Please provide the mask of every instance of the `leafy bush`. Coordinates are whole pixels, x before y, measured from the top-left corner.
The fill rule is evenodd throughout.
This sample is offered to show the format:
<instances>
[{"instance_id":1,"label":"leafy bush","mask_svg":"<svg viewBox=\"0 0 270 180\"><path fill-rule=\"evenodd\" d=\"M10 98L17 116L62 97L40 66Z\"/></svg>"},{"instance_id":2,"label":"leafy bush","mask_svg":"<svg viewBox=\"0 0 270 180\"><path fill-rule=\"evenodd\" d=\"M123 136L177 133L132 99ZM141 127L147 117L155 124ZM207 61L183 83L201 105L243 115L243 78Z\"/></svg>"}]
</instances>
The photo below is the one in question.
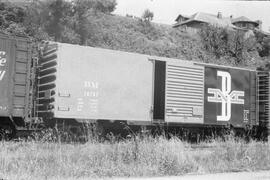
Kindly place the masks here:
<instances>
[{"instance_id":1,"label":"leafy bush","mask_svg":"<svg viewBox=\"0 0 270 180\"><path fill-rule=\"evenodd\" d=\"M8 34L12 34L25 36L28 33L25 33L26 28L23 26L23 22L26 16L26 13L23 8L15 5L11 3L5 2L0 2L0 27L1 31Z\"/></svg>"},{"instance_id":2,"label":"leafy bush","mask_svg":"<svg viewBox=\"0 0 270 180\"><path fill-rule=\"evenodd\" d=\"M211 52L218 58L220 58L224 56L228 56L234 58L235 58L235 65L244 64L245 64L248 59L249 55L247 54L252 53L256 53L256 41L255 37L251 35L247 36L246 32L245 32L241 30L235 30L209 25L207 25L203 27L199 33L203 43L206 50Z\"/></svg>"},{"instance_id":3,"label":"leafy bush","mask_svg":"<svg viewBox=\"0 0 270 180\"><path fill-rule=\"evenodd\" d=\"M257 49L259 53L259 54L261 57L265 57L270 56L270 38L269 36L265 36L265 35L258 31L258 32L255 33L255 34L257 41Z\"/></svg>"},{"instance_id":4,"label":"leafy bush","mask_svg":"<svg viewBox=\"0 0 270 180\"><path fill-rule=\"evenodd\" d=\"M146 9L143 13L142 17L143 21L145 21L149 22L153 20L154 15L153 11L152 13L149 9Z\"/></svg>"}]
</instances>

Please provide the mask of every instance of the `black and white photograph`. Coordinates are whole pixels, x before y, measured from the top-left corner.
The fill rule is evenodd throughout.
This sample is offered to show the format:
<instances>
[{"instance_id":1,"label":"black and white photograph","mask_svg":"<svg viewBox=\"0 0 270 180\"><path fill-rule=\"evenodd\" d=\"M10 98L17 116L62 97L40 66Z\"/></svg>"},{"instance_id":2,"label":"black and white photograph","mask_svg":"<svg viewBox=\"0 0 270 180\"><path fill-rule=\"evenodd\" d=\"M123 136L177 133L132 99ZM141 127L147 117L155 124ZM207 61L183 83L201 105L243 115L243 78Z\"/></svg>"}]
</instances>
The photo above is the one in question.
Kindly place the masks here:
<instances>
[{"instance_id":1,"label":"black and white photograph","mask_svg":"<svg viewBox=\"0 0 270 180\"><path fill-rule=\"evenodd\" d=\"M0 0L0 180L99 180L104 179L123 180L270 180L270 1L206 0Z\"/></svg>"}]
</instances>

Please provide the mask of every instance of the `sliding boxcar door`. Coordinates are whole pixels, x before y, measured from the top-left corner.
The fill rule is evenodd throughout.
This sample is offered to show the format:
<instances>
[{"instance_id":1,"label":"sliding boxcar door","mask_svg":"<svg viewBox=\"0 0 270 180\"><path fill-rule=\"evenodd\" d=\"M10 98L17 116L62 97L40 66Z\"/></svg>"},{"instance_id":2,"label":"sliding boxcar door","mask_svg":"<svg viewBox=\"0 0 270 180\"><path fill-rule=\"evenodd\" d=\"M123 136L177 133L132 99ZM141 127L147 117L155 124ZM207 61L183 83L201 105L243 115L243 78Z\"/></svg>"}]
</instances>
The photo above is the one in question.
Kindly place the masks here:
<instances>
[{"instance_id":1,"label":"sliding boxcar door","mask_svg":"<svg viewBox=\"0 0 270 180\"><path fill-rule=\"evenodd\" d=\"M195 65L190 62L186 62L180 61L178 62L168 62L166 68L166 85L165 108L166 106L165 115L165 122L184 123L188 124L190 123L203 124L203 116L204 110L203 112L204 100L204 66Z\"/></svg>"}]
</instances>

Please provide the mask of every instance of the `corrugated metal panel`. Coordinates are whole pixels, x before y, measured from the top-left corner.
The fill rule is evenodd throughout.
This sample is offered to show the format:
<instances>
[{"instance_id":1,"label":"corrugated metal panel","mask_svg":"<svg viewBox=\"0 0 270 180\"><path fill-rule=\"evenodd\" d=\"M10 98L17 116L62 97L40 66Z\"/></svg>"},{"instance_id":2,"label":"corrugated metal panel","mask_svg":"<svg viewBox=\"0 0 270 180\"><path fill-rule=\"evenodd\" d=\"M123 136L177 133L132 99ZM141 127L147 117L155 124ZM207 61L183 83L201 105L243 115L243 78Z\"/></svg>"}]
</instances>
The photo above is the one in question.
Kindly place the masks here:
<instances>
[{"instance_id":1,"label":"corrugated metal panel","mask_svg":"<svg viewBox=\"0 0 270 180\"><path fill-rule=\"evenodd\" d=\"M55 99L55 90L56 86L55 81L56 81L57 57L57 45L56 43L54 44L44 44L42 51L42 55L39 62L38 79L38 91L37 110L38 116L46 118L49 118L53 116L54 105Z\"/></svg>"},{"instance_id":2,"label":"corrugated metal panel","mask_svg":"<svg viewBox=\"0 0 270 180\"><path fill-rule=\"evenodd\" d=\"M258 115L260 125L267 128L267 133L269 137L270 135L270 120L269 115L270 117L269 99L270 91L269 87L270 83L269 72L258 72L257 77L258 75L258 92L257 92L259 108Z\"/></svg>"},{"instance_id":3,"label":"corrugated metal panel","mask_svg":"<svg viewBox=\"0 0 270 180\"><path fill-rule=\"evenodd\" d=\"M204 93L204 67L191 64L191 65L186 64L176 63L167 62L166 79L166 114L165 118L167 122L174 122L197 123L203 123L203 115Z\"/></svg>"},{"instance_id":4,"label":"corrugated metal panel","mask_svg":"<svg viewBox=\"0 0 270 180\"><path fill-rule=\"evenodd\" d=\"M256 111L258 106L257 101L257 91L256 84L257 86L256 73L254 72L250 72L250 124L254 125L258 125L259 123L259 119L257 119L257 113Z\"/></svg>"}]
</instances>

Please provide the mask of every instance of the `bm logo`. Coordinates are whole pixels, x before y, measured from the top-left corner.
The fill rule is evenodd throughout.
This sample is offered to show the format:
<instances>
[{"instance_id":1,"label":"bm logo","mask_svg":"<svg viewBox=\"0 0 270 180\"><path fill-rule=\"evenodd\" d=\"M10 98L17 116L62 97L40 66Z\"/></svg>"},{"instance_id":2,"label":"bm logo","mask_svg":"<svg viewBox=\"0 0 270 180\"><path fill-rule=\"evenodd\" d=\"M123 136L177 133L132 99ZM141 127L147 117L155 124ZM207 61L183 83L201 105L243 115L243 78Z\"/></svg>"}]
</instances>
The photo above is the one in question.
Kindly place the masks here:
<instances>
[{"instance_id":1,"label":"bm logo","mask_svg":"<svg viewBox=\"0 0 270 180\"><path fill-rule=\"evenodd\" d=\"M229 121L231 118L231 104L244 104L244 99L239 99L242 97L244 97L244 91L241 91L231 90L231 76L228 72L222 71L217 71L217 76L220 76L222 81L222 85L221 89L208 88L208 94L212 94L214 96L209 96L208 98L208 102L221 103L221 115L217 116L217 121Z\"/></svg>"}]
</instances>

